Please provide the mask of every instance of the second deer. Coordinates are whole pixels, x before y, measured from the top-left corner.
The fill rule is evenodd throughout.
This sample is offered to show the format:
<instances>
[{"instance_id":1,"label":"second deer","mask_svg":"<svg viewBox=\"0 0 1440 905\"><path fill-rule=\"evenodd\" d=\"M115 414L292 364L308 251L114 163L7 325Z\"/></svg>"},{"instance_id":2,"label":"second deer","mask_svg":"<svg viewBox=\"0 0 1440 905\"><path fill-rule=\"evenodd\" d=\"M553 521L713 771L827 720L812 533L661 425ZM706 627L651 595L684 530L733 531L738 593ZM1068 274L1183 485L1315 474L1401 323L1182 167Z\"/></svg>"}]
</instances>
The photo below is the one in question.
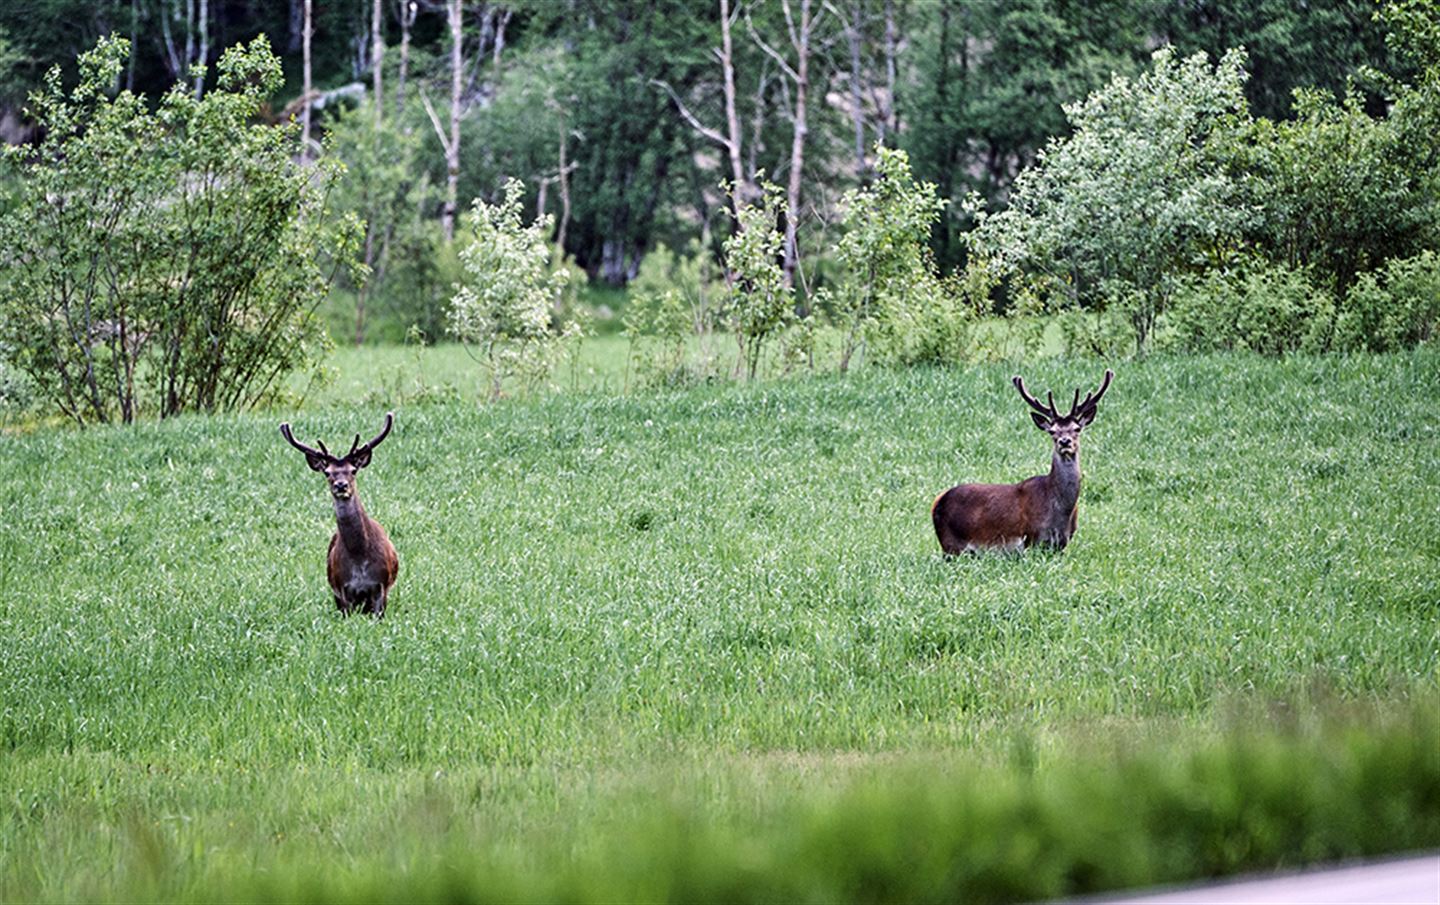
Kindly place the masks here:
<instances>
[{"instance_id":1,"label":"second deer","mask_svg":"<svg viewBox=\"0 0 1440 905\"><path fill-rule=\"evenodd\" d=\"M295 441L288 422L280 424L280 431L286 440L305 455L309 467L325 476L334 502L337 528L330 542L327 557L327 574L337 608L346 616L357 609L377 617L383 616L389 592L399 574L398 556L384 528L366 513L360 501L355 484L356 474L370 463L373 449L386 438L393 424L393 413L387 412L382 432L361 447L358 433L349 452L344 457L334 457L319 440L317 450Z\"/></svg>"},{"instance_id":2,"label":"second deer","mask_svg":"<svg viewBox=\"0 0 1440 905\"><path fill-rule=\"evenodd\" d=\"M1053 393L1047 394L1048 405L1043 405L1027 391L1020 375L1012 378L1017 391L1032 409L1031 416L1036 426L1053 437L1051 472L1013 484L961 484L939 495L932 504L932 518L940 545L946 556L983 549L1017 549L1040 544L1063 550L1076 530L1080 486L1079 439L1081 431L1094 420L1098 404L1113 380L1113 371L1106 369L1101 387L1080 400L1077 388L1069 413L1061 416L1055 407Z\"/></svg>"}]
</instances>

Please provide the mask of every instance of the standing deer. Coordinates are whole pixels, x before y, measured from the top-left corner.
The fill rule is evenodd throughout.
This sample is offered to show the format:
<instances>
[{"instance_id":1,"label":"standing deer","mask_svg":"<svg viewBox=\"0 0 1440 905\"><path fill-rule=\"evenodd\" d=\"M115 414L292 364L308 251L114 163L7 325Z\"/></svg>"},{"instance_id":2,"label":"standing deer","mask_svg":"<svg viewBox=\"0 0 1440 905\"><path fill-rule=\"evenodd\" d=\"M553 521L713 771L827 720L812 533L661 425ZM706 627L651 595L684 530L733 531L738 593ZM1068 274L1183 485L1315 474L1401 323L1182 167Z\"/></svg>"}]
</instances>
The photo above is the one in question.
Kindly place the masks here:
<instances>
[{"instance_id":1,"label":"standing deer","mask_svg":"<svg viewBox=\"0 0 1440 905\"><path fill-rule=\"evenodd\" d=\"M333 457L319 440L319 450L295 441L289 423L280 424L280 432L289 443L304 454L310 468L325 475L334 501L337 529L330 541L327 557L328 578L337 608L346 616L357 609L377 617L383 616L389 591L397 578L399 566L397 554L383 527L365 512L355 488L356 474L370 463L372 451L386 438L393 424L393 413L387 412L382 431L362 447L358 433L349 452L342 458Z\"/></svg>"},{"instance_id":2,"label":"standing deer","mask_svg":"<svg viewBox=\"0 0 1440 905\"><path fill-rule=\"evenodd\" d=\"M1113 371L1106 369L1101 387L1081 401L1077 388L1070 412L1062 417L1055 408L1053 393L1047 393L1048 405L1043 405L1028 393L1020 376L1012 378L1017 391L1033 410L1030 415L1038 428L1049 433L1054 443L1051 471L1014 484L961 484L938 495L932 506L932 519L943 552L948 556L985 548L1023 548L1039 543L1063 550L1076 529L1076 517L1081 478L1079 459L1079 434L1094 420L1097 406L1113 379Z\"/></svg>"}]
</instances>

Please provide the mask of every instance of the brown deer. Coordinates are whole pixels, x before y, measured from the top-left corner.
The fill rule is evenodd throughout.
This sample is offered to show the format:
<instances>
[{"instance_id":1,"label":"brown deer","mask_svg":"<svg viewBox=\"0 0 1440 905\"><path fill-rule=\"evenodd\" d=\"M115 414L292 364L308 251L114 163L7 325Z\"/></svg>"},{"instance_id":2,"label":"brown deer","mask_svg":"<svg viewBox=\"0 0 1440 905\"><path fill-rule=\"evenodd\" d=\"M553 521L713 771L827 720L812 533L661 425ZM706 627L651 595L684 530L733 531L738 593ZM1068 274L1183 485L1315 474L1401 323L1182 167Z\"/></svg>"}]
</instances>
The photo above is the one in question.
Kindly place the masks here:
<instances>
[{"instance_id":1,"label":"brown deer","mask_svg":"<svg viewBox=\"0 0 1440 905\"><path fill-rule=\"evenodd\" d=\"M1019 549L1039 543L1063 550L1074 533L1081 478L1079 459L1079 435L1095 418L1097 406L1113 379L1113 371L1106 369L1101 387L1081 401L1077 388L1070 412L1062 417L1055 408L1053 393L1047 395L1049 405L1043 405L1028 393L1020 376L1013 377L1014 386L1033 410L1030 414L1036 426L1050 434L1054 443L1051 471L1014 484L961 484L938 495L932 506L932 519L942 551L948 556L984 548Z\"/></svg>"},{"instance_id":2,"label":"brown deer","mask_svg":"<svg viewBox=\"0 0 1440 905\"><path fill-rule=\"evenodd\" d=\"M337 529L330 541L327 558L328 578L337 608L346 616L357 609L377 617L383 617L389 591L397 578L399 567L397 554L383 527L365 512L356 490L355 481L358 471L369 465L373 449L386 438L393 424L393 413L387 412L382 431L362 447L358 433L349 452L338 458L330 454L321 441L317 450L295 441L289 423L280 424L280 432L289 443L304 454L310 468L325 475L334 501Z\"/></svg>"}]
</instances>

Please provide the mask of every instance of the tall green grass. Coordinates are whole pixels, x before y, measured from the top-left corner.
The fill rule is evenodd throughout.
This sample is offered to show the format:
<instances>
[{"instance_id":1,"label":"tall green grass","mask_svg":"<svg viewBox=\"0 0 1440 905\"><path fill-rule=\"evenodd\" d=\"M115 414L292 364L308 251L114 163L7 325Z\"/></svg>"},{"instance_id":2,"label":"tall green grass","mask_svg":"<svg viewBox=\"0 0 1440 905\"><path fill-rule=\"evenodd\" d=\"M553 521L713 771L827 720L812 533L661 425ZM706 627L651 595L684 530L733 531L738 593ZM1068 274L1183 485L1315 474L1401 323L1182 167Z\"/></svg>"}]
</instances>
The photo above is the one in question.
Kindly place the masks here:
<instances>
[{"instance_id":1,"label":"tall green grass","mask_svg":"<svg viewBox=\"0 0 1440 905\"><path fill-rule=\"evenodd\" d=\"M1440 650L1440 354L1423 349L1403 356L1321 360L1155 359L1123 366L1082 446L1086 477L1077 535L1066 553L941 560L928 520L932 496L959 480L1016 480L1047 467L1048 450L999 367L865 374L627 396L596 390L489 405L422 394L397 409L397 426L358 485L400 550L402 571L384 621L337 617L324 582L323 551L334 524L321 482L274 430L284 417L305 441L374 430L388 400L340 393L300 411L0 437L0 899L381 895L395 876L437 898L1017 898L1437 843L1433 712ZM1239 736L1218 728L1229 701L1306 700L1318 691L1344 714L1314 731ZM1211 857L1152 854L1117 817L1113 844L1096 847L1054 813L1084 821L1112 794L1146 827L1176 826L1154 846L1241 853ZM1049 362L1026 370L1031 387L1094 385L1100 363ZM1112 771L1088 740L1113 735L1135 749ZM1402 802L1372 827L1357 803L1382 792ZM1016 845L988 880L986 846ZM1033 879L1005 880L1033 861Z\"/></svg>"}]
</instances>

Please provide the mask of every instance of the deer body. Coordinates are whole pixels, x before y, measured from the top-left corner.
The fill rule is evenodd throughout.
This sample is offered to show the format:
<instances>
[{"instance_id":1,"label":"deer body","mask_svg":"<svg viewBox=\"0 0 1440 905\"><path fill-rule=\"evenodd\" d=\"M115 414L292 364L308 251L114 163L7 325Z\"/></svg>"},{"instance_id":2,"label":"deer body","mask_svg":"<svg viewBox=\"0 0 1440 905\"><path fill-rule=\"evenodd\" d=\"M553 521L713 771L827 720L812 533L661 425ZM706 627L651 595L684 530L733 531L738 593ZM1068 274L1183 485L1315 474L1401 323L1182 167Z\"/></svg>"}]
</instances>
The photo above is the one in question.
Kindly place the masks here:
<instances>
[{"instance_id":1,"label":"deer body","mask_svg":"<svg viewBox=\"0 0 1440 905\"><path fill-rule=\"evenodd\" d=\"M1070 414L1061 417L1054 408L1052 394L1049 406L1043 406L1027 393L1019 376L1013 379L1022 396L1036 410L1031 414L1037 426L1051 434L1054 444L1050 472L1013 484L961 484L944 492L932 503L932 520L942 550L947 556L984 549L1021 549L1038 544L1064 550L1076 530L1081 477L1079 458L1079 432L1093 420L1097 405L1114 375L1107 370L1102 387L1080 404L1078 389Z\"/></svg>"},{"instance_id":2,"label":"deer body","mask_svg":"<svg viewBox=\"0 0 1440 905\"><path fill-rule=\"evenodd\" d=\"M389 590L398 576L398 556L383 527L366 514L357 494L346 500L335 500L337 528L330 541L327 557L327 575L338 609L347 614L356 610L383 616Z\"/></svg>"},{"instance_id":3,"label":"deer body","mask_svg":"<svg viewBox=\"0 0 1440 905\"><path fill-rule=\"evenodd\" d=\"M327 555L327 576L337 608L347 615L357 610L379 617L384 614L389 591L398 576L398 556L384 528L366 513L355 488L355 475L370 463L372 449L385 439L393 423L393 413L387 413L384 427L379 435L362 447L357 435L349 453L339 458L330 455L321 442L317 450L296 442L288 424L282 424L279 429L287 441L305 454L310 468L325 475L333 498L337 528L331 538Z\"/></svg>"}]
</instances>

